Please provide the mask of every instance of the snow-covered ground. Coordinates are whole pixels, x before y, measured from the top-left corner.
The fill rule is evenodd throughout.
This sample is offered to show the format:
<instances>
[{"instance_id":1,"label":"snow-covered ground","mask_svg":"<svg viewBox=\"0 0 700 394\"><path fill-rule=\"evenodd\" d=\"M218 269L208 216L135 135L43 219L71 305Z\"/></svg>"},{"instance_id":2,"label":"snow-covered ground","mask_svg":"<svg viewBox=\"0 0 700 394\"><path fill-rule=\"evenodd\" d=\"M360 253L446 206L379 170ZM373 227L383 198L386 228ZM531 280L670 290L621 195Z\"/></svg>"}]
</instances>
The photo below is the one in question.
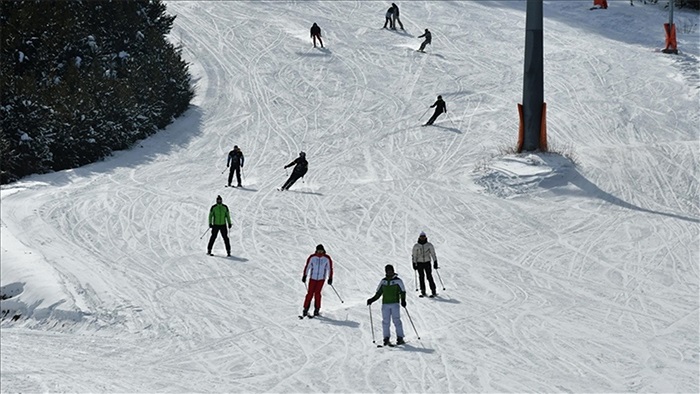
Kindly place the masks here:
<instances>
[{"instance_id":1,"label":"snow-covered ground","mask_svg":"<svg viewBox=\"0 0 700 394\"><path fill-rule=\"evenodd\" d=\"M30 177L2 188L2 293L12 297L2 301L0 388L6 392L699 392L700 124L700 44L697 13L675 12L681 55L663 55L663 7L612 1L608 10L589 11L590 1L545 1L545 89L550 147L559 154L512 154L518 127L517 105L522 99L525 1L414 1L398 3L406 31L381 30L388 3L364 1L171 1L167 10L177 16L172 39L182 45L198 85L196 103L166 130L102 162L69 171ZM373 305L373 328L366 303L390 262L408 286L408 315L402 313L408 344L400 348L375 348L381 334L379 304ZM297 320L306 288L300 279L304 262L320 242L335 261L334 285L343 301L326 285L321 319ZM418 299L409 252L421 230L435 244L441 268L436 299ZM206 256L207 212L218 194L233 210L232 257L227 259L220 238L211 257ZM246 154L243 189L226 189L225 156L235 143ZM275 191L288 176L282 167L306 150L310 172L288 192ZM432 127L418 127L439 93L450 111ZM312 49L308 29L316 21L323 30L325 49ZM432 30L433 42L424 55L416 52L424 28Z\"/></svg>"}]
</instances>

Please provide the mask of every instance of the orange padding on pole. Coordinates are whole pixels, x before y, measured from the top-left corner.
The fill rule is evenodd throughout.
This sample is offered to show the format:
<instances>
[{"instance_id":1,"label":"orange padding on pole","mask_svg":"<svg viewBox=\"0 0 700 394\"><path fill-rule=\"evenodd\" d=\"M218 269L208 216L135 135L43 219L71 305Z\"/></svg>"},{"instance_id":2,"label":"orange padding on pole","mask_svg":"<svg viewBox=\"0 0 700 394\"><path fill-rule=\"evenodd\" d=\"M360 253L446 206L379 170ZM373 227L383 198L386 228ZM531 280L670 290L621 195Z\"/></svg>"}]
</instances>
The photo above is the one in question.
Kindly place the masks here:
<instances>
[{"instance_id":1,"label":"orange padding on pole","mask_svg":"<svg viewBox=\"0 0 700 394\"><path fill-rule=\"evenodd\" d=\"M548 152L547 137L546 114L546 103L543 103L542 108L542 113L540 130L539 141L539 146L540 151L544 152ZM517 148L517 152L520 153L522 152L524 143L524 134L525 130L524 123L524 112L522 104L518 104L518 108L519 118L520 121L519 126Z\"/></svg>"},{"instance_id":2,"label":"orange padding on pole","mask_svg":"<svg viewBox=\"0 0 700 394\"><path fill-rule=\"evenodd\" d=\"M543 103L542 110L541 125L539 143L539 147L540 151L544 152L548 151L547 141L547 137L546 114L546 103Z\"/></svg>"},{"instance_id":3,"label":"orange padding on pole","mask_svg":"<svg viewBox=\"0 0 700 394\"><path fill-rule=\"evenodd\" d=\"M518 141L517 144L517 151L518 153L522 152L524 141L524 121L523 106L522 104L518 104L518 110L520 123L519 121Z\"/></svg>"},{"instance_id":4,"label":"orange padding on pole","mask_svg":"<svg viewBox=\"0 0 700 394\"><path fill-rule=\"evenodd\" d=\"M673 50L673 51L677 50L676 32L675 28L675 24L669 25L669 23L664 23L664 28L666 35L666 46L665 50Z\"/></svg>"}]
</instances>

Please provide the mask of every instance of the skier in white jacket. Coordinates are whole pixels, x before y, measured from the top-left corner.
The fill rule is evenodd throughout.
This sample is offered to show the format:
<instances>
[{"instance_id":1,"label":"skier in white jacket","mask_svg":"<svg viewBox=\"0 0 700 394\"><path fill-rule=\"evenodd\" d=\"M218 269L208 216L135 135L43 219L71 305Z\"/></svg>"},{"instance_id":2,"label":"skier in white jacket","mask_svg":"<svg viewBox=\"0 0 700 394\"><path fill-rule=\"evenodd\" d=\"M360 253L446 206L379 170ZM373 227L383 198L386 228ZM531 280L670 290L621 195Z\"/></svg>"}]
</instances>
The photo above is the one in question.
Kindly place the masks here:
<instances>
[{"instance_id":1,"label":"skier in white jacket","mask_svg":"<svg viewBox=\"0 0 700 394\"><path fill-rule=\"evenodd\" d=\"M313 297L314 300L314 311L313 316L317 316L320 314L321 302L321 292L327 276L328 278L328 284L332 286L333 276L333 263L331 257L327 255L322 244L319 244L316 248L316 252L308 257L304 269L302 280L305 284L308 276L309 281L306 296L304 300L302 317L308 316L308 311Z\"/></svg>"},{"instance_id":2,"label":"skier in white jacket","mask_svg":"<svg viewBox=\"0 0 700 394\"><path fill-rule=\"evenodd\" d=\"M412 252L412 259L413 269L418 271L419 277L419 282L421 293L420 297L426 297L425 279L426 275L431 291L431 298L437 296L436 287L432 276L431 261L432 259L433 267L434 269L438 269L438 262L434 247L427 239L427 235L423 232L421 232L417 242L413 247Z\"/></svg>"}]
</instances>

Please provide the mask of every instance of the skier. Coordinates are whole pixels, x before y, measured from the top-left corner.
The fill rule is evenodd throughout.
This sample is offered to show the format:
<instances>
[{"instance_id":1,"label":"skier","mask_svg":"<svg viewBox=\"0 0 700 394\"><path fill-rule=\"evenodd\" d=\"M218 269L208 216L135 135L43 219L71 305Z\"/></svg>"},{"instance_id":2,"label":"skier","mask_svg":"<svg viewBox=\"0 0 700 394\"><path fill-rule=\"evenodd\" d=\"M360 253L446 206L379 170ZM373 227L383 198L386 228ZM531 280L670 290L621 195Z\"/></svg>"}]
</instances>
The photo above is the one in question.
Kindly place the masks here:
<instances>
[{"instance_id":1,"label":"skier","mask_svg":"<svg viewBox=\"0 0 700 394\"><path fill-rule=\"evenodd\" d=\"M385 15L385 23L383 27L385 30L387 27L387 23L391 29L395 30L395 26L393 22L394 9L392 5L387 11Z\"/></svg>"},{"instance_id":2,"label":"skier","mask_svg":"<svg viewBox=\"0 0 700 394\"><path fill-rule=\"evenodd\" d=\"M307 173L308 169L308 163L305 157L305 152L299 152L299 157L287 165L284 166L285 169L294 166L292 173L280 190L282 191L287 190L300 178L301 178Z\"/></svg>"},{"instance_id":3,"label":"skier","mask_svg":"<svg viewBox=\"0 0 700 394\"><path fill-rule=\"evenodd\" d=\"M227 252L227 256L231 257L231 249L228 235L228 231L232 226L230 216L229 209L226 205L222 203L222 198L219 194L216 199L216 204L211 207L209 215L209 226L212 230L208 245L208 255L213 256L211 252L214 243L219 232L220 232L224 241Z\"/></svg>"},{"instance_id":4,"label":"skier","mask_svg":"<svg viewBox=\"0 0 700 394\"><path fill-rule=\"evenodd\" d=\"M432 116L424 125L424 126L428 125L432 125L437 118L443 113L447 113L446 104L440 95L437 96L437 101L432 105L429 107L431 108L435 107L435 110Z\"/></svg>"},{"instance_id":5,"label":"skier","mask_svg":"<svg viewBox=\"0 0 700 394\"><path fill-rule=\"evenodd\" d=\"M371 305L375 301L382 297L382 313L383 345L390 346L390 324L392 320L395 327L397 338L396 345L405 344L402 323L400 319L400 311L399 304L405 308L406 306L406 294L405 287L402 280L395 273L392 265L386 265L385 270L386 276L380 282L377 288L375 295L367 300L367 305Z\"/></svg>"},{"instance_id":6,"label":"skier","mask_svg":"<svg viewBox=\"0 0 700 394\"><path fill-rule=\"evenodd\" d=\"M425 279L426 275L432 293L429 298L432 298L436 296L436 287L432 276L431 263L431 258L433 263L433 268L437 270L438 266L437 258L435 252L434 246L428 241L425 233L421 232L417 241L412 250L412 262L414 270L418 271L421 294L420 297L426 297Z\"/></svg>"},{"instance_id":7,"label":"skier","mask_svg":"<svg viewBox=\"0 0 700 394\"><path fill-rule=\"evenodd\" d=\"M425 37L425 39L422 43L418 51L423 52L427 44L431 44L432 38L431 32L426 28L424 34L419 36L418 37L418 38Z\"/></svg>"},{"instance_id":8,"label":"skier","mask_svg":"<svg viewBox=\"0 0 700 394\"><path fill-rule=\"evenodd\" d=\"M399 7L394 3L392 3L393 11L393 29L396 30L396 23L398 23L402 31L404 28L401 21L400 22L399 14L400 16Z\"/></svg>"},{"instance_id":9,"label":"skier","mask_svg":"<svg viewBox=\"0 0 700 394\"><path fill-rule=\"evenodd\" d=\"M324 48L323 43L321 37L321 28L315 23L314 22L310 30L310 34L313 41L313 44L315 48L316 46L316 41L317 37L320 44L321 48Z\"/></svg>"},{"instance_id":10,"label":"skier","mask_svg":"<svg viewBox=\"0 0 700 394\"><path fill-rule=\"evenodd\" d=\"M327 255L322 244L317 245L315 253L308 257L304 269L302 282L306 283L307 277L309 278L306 296L303 305L302 317L307 317L312 298L314 299L314 311L313 316L317 316L320 314L321 302L321 292L328 273L328 284L332 286L333 276L333 263L331 257Z\"/></svg>"},{"instance_id":11,"label":"skier","mask_svg":"<svg viewBox=\"0 0 700 394\"><path fill-rule=\"evenodd\" d=\"M227 168L231 167L228 178L228 186L231 187L231 183L233 178L234 172L236 173L237 187L241 187L241 170L244 164L244 155L240 149L237 145L229 152L227 162Z\"/></svg>"}]
</instances>

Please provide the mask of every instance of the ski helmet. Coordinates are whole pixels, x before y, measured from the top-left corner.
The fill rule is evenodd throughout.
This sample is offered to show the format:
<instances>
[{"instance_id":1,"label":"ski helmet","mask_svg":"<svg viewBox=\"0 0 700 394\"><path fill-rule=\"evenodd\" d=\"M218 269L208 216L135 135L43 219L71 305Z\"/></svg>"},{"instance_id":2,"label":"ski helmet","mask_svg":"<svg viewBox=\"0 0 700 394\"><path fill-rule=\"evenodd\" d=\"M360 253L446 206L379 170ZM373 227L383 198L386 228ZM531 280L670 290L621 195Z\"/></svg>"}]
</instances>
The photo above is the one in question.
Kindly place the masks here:
<instances>
[{"instance_id":1,"label":"ski helmet","mask_svg":"<svg viewBox=\"0 0 700 394\"><path fill-rule=\"evenodd\" d=\"M438 99L442 99L442 96L440 95L437 96Z\"/></svg>"},{"instance_id":2,"label":"ski helmet","mask_svg":"<svg viewBox=\"0 0 700 394\"><path fill-rule=\"evenodd\" d=\"M302 151L298 154L300 155L298 156L305 157L305 152L303 151Z\"/></svg>"}]
</instances>

